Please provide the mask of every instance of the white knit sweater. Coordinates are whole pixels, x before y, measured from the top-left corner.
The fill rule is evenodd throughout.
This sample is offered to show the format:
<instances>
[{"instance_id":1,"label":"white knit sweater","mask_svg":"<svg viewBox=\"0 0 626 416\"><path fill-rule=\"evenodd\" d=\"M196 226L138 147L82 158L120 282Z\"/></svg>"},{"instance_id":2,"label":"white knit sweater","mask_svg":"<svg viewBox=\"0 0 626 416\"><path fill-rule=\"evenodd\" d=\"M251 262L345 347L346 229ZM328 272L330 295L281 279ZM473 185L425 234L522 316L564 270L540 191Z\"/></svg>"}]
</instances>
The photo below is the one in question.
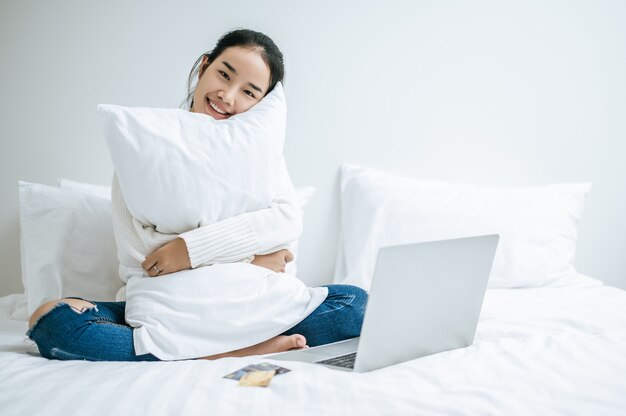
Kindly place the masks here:
<instances>
[{"instance_id":1,"label":"white knit sweater","mask_svg":"<svg viewBox=\"0 0 626 416\"><path fill-rule=\"evenodd\" d=\"M141 271L141 264L149 254L169 242L179 237L185 240L192 268L220 263L251 261L255 255L268 254L286 248L293 252L294 246L302 231L302 214L295 191L276 196L269 208L243 214L180 234L164 234L157 231L153 226L142 224L131 215L124 200L117 177L114 173L112 184L112 210L114 234L117 246L120 278L126 283L129 277ZM117 295L117 300L125 300L124 286ZM290 272L291 261L286 268L286 272Z\"/></svg>"}]
</instances>

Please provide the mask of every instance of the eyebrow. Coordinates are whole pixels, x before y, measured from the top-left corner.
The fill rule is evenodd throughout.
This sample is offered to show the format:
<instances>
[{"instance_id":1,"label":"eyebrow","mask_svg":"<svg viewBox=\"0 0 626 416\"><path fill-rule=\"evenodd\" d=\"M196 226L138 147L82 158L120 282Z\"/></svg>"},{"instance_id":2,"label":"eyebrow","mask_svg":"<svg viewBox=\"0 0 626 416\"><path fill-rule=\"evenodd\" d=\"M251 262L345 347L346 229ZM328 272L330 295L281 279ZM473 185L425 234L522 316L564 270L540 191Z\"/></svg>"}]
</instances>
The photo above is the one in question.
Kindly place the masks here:
<instances>
[{"instance_id":1,"label":"eyebrow","mask_svg":"<svg viewBox=\"0 0 626 416\"><path fill-rule=\"evenodd\" d=\"M231 71L236 75L237 75L237 71L236 70L232 65L225 61L222 61L223 64ZM263 90L254 84L249 82L248 84L254 89L263 94Z\"/></svg>"}]
</instances>

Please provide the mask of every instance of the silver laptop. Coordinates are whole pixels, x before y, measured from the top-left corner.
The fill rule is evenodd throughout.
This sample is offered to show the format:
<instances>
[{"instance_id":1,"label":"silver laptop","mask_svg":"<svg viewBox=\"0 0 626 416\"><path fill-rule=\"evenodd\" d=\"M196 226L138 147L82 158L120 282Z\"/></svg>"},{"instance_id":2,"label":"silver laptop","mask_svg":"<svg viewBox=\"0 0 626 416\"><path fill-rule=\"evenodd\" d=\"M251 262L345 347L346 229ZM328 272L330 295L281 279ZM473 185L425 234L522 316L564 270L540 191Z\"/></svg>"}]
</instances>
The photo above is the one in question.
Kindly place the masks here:
<instances>
[{"instance_id":1,"label":"silver laptop","mask_svg":"<svg viewBox=\"0 0 626 416\"><path fill-rule=\"evenodd\" d=\"M308 349L270 354L263 357L278 360L310 362L345 371L366 372L432 354L472 345L499 237L497 234L464 238L384 247L379 250L360 337L314 347Z\"/></svg>"}]
</instances>

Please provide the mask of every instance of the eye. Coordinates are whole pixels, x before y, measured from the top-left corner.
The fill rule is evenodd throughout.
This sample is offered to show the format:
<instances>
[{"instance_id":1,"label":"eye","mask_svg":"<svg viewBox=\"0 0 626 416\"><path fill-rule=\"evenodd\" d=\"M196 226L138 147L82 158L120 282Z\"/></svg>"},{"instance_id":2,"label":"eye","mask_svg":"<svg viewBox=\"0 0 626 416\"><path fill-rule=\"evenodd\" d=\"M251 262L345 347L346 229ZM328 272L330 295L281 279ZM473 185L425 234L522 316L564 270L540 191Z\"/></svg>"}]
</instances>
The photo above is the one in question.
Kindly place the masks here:
<instances>
[{"instance_id":1,"label":"eye","mask_svg":"<svg viewBox=\"0 0 626 416\"><path fill-rule=\"evenodd\" d=\"M244 90L244 92L250 96L250 97L255 98L255 96L252 92L248 90Z\"/></svg>"},{"instance_id":2,"label":"eye","mask_svg":"<svg viewBox=\"0 0 626 416\"><path fill-rule=\"evenodd\" d=\"M223 71L218 71L225 79L230 80L230 78L228 74Z\"/></svg>"}]
</instances>

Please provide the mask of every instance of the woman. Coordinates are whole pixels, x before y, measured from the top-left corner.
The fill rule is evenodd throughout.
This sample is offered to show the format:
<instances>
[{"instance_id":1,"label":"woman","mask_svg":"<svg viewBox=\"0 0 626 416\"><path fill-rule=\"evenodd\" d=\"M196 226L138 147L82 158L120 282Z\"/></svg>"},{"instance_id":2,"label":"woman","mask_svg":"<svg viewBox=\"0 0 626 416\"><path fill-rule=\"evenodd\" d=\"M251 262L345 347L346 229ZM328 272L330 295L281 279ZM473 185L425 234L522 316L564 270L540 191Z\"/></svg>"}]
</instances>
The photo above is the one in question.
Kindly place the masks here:
<instances>
[{"instance_id":1,"label":"woman","mask_svg":"<svg viewBox=\"0 0 626 416\"><path fill-rule=\"evenodd\" d=\"M294 259L288 245L301 233L301 214L297 201L280 195L275 197L271 207L231 218L178 235L166 235L137 223L127 209L115 175L112 190L113 225L121 267L120 274L124 280L124 267L141 266L149 276L154 278L179 271L219 263L245 261L278 272L285 272L285 265ZM284 78L283 56L270 38L261 33L248 30L235 30L223 36L212 51L201 56L193 66L189 78L187 104L190 111L205 114L216 119L225 119L248 110L257 103ZM74 298L64 298L42 304L31 316L27 335L36 342L42 355L47 358L101 361L159 361L153 354L136 355L133 345L133 329L124 321L125 302L100 302ZM326 285L329 293L323 303L302 321L282 334L250 347L201 358L205 359L273 353L319 345L359 336L368 293L353 285ZM198 82L191 87L197 73Z\"/></svg>"}]
</instances>

